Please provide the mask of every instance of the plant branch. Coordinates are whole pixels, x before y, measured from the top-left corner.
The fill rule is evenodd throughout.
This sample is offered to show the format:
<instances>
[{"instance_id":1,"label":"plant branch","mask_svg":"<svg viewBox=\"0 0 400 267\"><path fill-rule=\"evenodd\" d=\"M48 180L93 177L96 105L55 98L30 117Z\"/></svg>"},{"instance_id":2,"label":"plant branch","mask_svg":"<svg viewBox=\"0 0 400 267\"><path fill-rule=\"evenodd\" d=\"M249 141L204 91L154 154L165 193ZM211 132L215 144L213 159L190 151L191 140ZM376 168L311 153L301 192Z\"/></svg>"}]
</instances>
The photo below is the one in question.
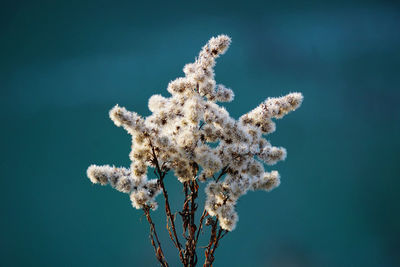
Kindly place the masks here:
<instances>
[{"instance_id":1,"label":"plant branch","mask_svg":"<svg viewBox=\"0 0 400 267\"><path fill-rule=\"evenodd\" d=\"M221 171L221 172L216 180L217 184L218 182L222 176L226 174L228 172L229 166L230 165L227 165L223 167Z\"/></svg>"},{"instance_id":2,"label":"plant branch","mask_svg":"<svg viewBox=\"0 0 400 267\"><path fill-rule=\"evenodd\" d=\"M150 226L150 232L149 236L151 243L154 248L156 256L162 267L168 267L168 264L166 260L163 252L161 246L155 227L155 225L152 220L150 214L150 208L147 206L146 205L143 209L144 212L148 222L149 222ZM155 243L154 236L156 240L156 242Z\"/></svg>"},{"instance_id":3,"label":"plant branch","mask_svg":"<svg viewBox=\"0 0 400 267\"><path fill-rule=\"evenodd\" d=\"M160 167L156 154L155 149L150 140L150 145L152 149L153 156L153 160L156 167L156 173L158 177L158 182L162 190L165 201L165 210L167 217L167 222L166 227L169 233L169 235L172 241L177 248L179 252L179 255L180 259L184 266L187 266L186 263L185 259L183 255L182 248L177 235L176 230L174 219L174 215L171 212L170 204L169 203L168 194L165 188L164 182L163 180L166 174L166 171L163 171ZM172 227L172 232L171 234L171 229ZM171 227L169 226L170 223ZM173 232L173 237L172 235Z\"/></svg>"},{"instance_id":4,"label":"plant branch","mask_svg":"<svg viewBox=\"0 0 400 267\"><path fill-rule=\"evenodd\" d=\"M204 218L207 217L208 213L205 209L204 209L203 213L200 219L199 226L196 237L195 242L195 246L197 246L197 244L200 233L202 229Z\"/></svg>"},{"instance_id":5,"label":"plant branch","mask_svg":"<svg viewBox=\"0 0 400 267\"><path fill-rule=\"evenodd\" d=\"M220 228L217 235L215 236L215 231L214 233L214 239L211 245L209 244L208 250L206 254L206 258L203 267L207 267L212 266L212 264L215 258L214 255L215 251L219 244L219 241L229 232L225 230L223 230L220 226ZM222 233L225 231L225 232L223 235ZM215 224L216 225L217 221ZM211 252L210 250L211 248Z\"/></svg>"}]
</instances>

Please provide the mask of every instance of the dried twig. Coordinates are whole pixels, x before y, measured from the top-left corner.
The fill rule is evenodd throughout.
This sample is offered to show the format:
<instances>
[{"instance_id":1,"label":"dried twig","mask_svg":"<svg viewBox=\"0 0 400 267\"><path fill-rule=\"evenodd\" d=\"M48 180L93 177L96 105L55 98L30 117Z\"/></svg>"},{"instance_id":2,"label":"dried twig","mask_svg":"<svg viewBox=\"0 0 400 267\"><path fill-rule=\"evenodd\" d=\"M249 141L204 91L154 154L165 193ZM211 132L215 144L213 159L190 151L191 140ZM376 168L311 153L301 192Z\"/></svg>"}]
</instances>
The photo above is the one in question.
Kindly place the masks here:
<instances>
[{"instance_id":1,"label":"dried twig","mask_svg":"<svg viewBox=\"0 0 400 267\"><path fill-rule=\"evenodd\" d=\"M229 232L225 230L223 230L220 226L220 228L217 235L215 237L215 231L214 234L214 239L211 245L209 244L208 250L206 256L205 262L203 266L203 267L207 267L212 266L212 264L215 258L214 255L215 251L219 244L219 241ZM211 252L210 250L211 248Z\"/></svg>"},{"instance_id":2,"label":"dried twig","mask_svg":"<svg viewBox=\"0 0 400 267\"><path fill-rule=\"evenodd\" d=\"M161 265L161 266L168 267L168 264L166 260L163 252L161 246L155 227L155 225L152 220L150 214L150 208L147 206L146 205L143 209L146 218L150 225L150 232L149 236L151 243L154 248L156 256ZM156 240L156 242L155 243L154 236Z\"/></svg>"},{"instance_id":3,"label":"dried twig","mask_svg":"<svg viewBox=\"0 0 400 267\"><path fill-rule=\"evenodd\" d=\"M177 248L179 252L180 259L184 266L186 266L186 262L184 256L183 257L182 247L177 236L174 218L175 217L171 212L168 196L163 180L166 174L166 172L161 170L155 151L154 147L150 140L150 145L152 149L154 163L155 165L158 178L158 182L162 190L165 201L165 210L167 217L167 222L166 227L169 233L169 235L172 241ZM171 229L172 228L173 235L172 237ZM170 223L171 227L169 225Z\"/></svg>"}]
</instances>

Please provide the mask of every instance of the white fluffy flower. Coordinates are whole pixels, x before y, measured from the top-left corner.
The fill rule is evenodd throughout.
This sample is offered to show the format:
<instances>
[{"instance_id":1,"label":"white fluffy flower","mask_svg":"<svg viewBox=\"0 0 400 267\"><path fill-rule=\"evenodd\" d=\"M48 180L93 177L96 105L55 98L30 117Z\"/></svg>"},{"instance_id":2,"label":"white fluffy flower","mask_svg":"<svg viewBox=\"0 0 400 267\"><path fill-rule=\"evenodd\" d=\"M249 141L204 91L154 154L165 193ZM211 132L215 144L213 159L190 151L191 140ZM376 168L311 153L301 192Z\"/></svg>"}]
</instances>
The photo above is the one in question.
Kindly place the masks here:
<instances>
[{"instance_id":1,"label":"white fluffy flower","mask_svg":"<svg viewBox=\"0 0 400 267\"><path fill-rule=\"evenodd\" d=\"M214 67L219 56L225 53L232 40L224 34L210 39L202 49L194 62L185 65L183 69L185 76L172 80L168 85L167 90L171 96L152 95L147 103L152 114L146 118L117 105L110 110L110 117L118 127L123 127L132 137L132 149L129 156L132 162L129 169L112 167L108 165L102 166L91 165L86 172L91 182L103 185L109 184L114 188L125 193L129 193L133 206L138 209L146 207L157 208L155 198L160 192L159 184L156 179L148 180L147 175L148 167L155 167L156 162L174 173L178 180L183 183L197 179L202 182L207 182L205 207L209 215L218 217L220 225L224 230L233 231L239 218L234 208L239 198L250 190L271 190L279 185L280 179L277 171L265 172L263 162L270 166L286 158L286 150L282 147L272 146L263 136L276 130L274 119L279 119L300 106L303 100L302 93L291 93L282 97L268 98L258 106L238 119L234 119L224 107L218 105L217 102L231 102L234 98L233 91L215 81Z\"/></svg>"}]
</instances>

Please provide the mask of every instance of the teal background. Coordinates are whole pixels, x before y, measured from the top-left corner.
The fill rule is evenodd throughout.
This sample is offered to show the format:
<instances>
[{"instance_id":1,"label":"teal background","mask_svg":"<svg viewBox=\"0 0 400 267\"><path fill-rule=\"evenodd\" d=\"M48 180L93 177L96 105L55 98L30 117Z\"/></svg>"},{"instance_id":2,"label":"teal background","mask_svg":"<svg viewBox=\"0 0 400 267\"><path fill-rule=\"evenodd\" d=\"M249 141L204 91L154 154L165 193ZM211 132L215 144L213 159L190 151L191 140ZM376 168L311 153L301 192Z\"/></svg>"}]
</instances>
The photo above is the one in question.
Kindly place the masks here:
<instances>
[{"instance_id":1,"label":"teal background","mask_svg":"<svg viewBox=\"0 0 400 267\"><path fill-rule=\"evenodd\" d=\"M233 37L232 46L216 65L216 80L235 90L235 101L225 105L235 119L255 107L268 96L280 96L292 91L302 91L306 100L300 109L277 122L277 131L268 137L274 145L287 147L288 159L274 166L282 175L282 185L271 193L255 192L241 198L237 208L240 218L237 229L225 237L216 253L215 266L390 266L400 266L399 164L400 96L400 6L388 1L300 1L282 2L266 1L220 2L214 1L150 2L116 1L2 1L0 11L0 113L1 123L0 266L158 266L148 239L148 226L141 212L132 208L128 196L106 187L92 185L86 177L86 169L91 163L129 166L130 138L122 129L115 127L108 117L108 110L117 103L143 115L149 115L147 100L154 92L167 96L166 86L169 81L181 75L184 64L192 62L202 46L211 36L224 33ZM153 214L171 266L178 266L177 252L168 243L162 208ZM174 207L181 203L181 191L175 178L168 176L167 183Z\"/></svg>"}]
</instances>

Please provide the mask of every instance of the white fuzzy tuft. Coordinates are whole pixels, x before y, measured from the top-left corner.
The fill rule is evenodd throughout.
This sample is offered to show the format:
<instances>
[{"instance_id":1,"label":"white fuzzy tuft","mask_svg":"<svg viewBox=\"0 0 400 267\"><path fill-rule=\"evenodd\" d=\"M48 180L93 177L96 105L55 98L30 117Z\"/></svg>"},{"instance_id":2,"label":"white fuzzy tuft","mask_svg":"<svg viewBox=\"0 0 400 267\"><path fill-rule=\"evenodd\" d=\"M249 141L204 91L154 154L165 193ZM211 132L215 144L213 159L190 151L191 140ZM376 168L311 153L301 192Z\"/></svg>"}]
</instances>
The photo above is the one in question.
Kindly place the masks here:
<instances>
[{"instance_id":1,"label":"white fuzzy tuft","mask_svg":"<svg viewBox=\"0 0 400 267\"><path fill-rule=\"evenodd\" d=\"M234 101L234 91L215 81L214 67L218 57L226 52L232 40L226 34L211 38L207 44L203 46L195 61L184 66L184 77L179 77L168 84L167 90L171 96L152 95L148 102L148 107L152 114L146 118L117 105L111 109L109 115L116 126L124 128L132 137L132 149L129 155L132 162L129 169L106 165L102 166L91 165L86 172L91 182L103 185L109 184L118 191L129 193L133 207L140 209L146 208L157 209L155 198L161 191L158 179L148 180L148 167L162 167L164 171L171 170L181 183L185 183L193 181L208 182L205 190L206 196L205 208L210 216L216 216L222 229L229 231L234 230L238 221L238 215L235 209L237 201L250 190L271 190L280 185L280 177L277 171L265 172L263 163L273 165L286 158L287 153L285 148L272 146L263 136L276 130L274 119L279 119L301 106L303 99L302 93L290 93L281 97L268 98L258 106L237 120L231 117L228 111L216 103Z\"/></svg>"}]
</instances>

